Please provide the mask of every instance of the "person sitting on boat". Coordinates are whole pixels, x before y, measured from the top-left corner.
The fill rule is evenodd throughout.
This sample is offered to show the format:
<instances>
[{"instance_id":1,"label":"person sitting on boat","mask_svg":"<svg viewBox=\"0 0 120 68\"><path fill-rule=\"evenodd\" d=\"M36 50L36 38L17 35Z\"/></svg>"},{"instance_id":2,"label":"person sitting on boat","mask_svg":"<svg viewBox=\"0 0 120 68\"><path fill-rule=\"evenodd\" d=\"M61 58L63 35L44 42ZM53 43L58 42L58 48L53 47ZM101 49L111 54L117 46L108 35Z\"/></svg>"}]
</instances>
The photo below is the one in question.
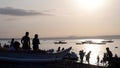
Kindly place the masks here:
<instances>
[{"instance_id":1,"label":"person sitting on boat","mask_svg":"<svg viewBox=\"0 0 120 68\"><path fill-rule=\"evenodd\" d=\"M14 38L12 38L10 43L10 47L13 46L14 42Z\"/></svg>"},{"instance_id":2,"label":"person sitting on boat","mask_svg":"<svg viewBox=\"0 0 120 68\"><path fill-rule=\"evenodd\" d=\"M30 41L29 32L26 32L25 36L22 37L21 42L23 46L21 47L24 49L31 49L30 46Z\"/></svg>"},{"instance_id":3,"label":"person sitting on boat","mask_svg":"<svg viewBox=\"0 0 120 68\"><path fill-rule=\"evenodd\" d=\"M1 44L0 42L0 46L1 48Z\"/></svg>"},{"instance_id":4,"label":"person sitting on boat","mask_svg":"<svg viewBox=\"0 0 120 68\"><path fill-rule=\"evenodd\" d=\"M34 51L39 50L39 46L40 42L38 38L38 34L35 34L35 35L32 41L33 47L33 49Z\"/></svg>"},{"instance_id":5,"label":"person sitting on boat","mask_svg":"<svg viewBox=\"0 0 120 68\"><path fill-rule=\"evenodd\" d=\"M61 48L60 45L57 50L57 52L59 52Z\"/></svg>"},{"instance_id":6,"label":"person sitting on boat","mask_svg":"<svg viewBox=\"0 0 120 68\"><path fill-rule=\"evenodd\" d=\"M16 51L20 50L20 43L17 41L16 40L13 44L8 50L12 51Z\"/></svg>"},{"instance_id":7,"label":"person sitting on boat","mask_svg":"<svg viewBox=\"0 0 120 68\"><path fill-rule=\"evenodd\" d=\"M63 52L64 48L64 46L62 49Z\"/></svg>"}]
</instances>

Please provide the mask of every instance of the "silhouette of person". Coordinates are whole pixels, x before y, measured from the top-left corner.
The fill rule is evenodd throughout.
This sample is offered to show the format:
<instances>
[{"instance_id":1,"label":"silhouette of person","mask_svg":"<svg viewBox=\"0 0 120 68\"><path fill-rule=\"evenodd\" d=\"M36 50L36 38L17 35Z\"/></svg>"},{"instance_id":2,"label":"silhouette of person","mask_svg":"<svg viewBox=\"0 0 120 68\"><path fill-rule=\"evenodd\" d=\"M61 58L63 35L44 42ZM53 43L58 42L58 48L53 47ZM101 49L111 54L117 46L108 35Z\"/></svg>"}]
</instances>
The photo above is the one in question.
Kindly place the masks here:
<instances>
[{"instance_id":1,"label":"silhouette of person","mask_svg":"<svg viewBox=\"0 0 120 68\"><path fill-rule=\"evenodd\" d=\"M27 32L26 31L25 36L22 37L21 42L23 46L21 47L24 49L30 49L30 43L29 32Z\"/></svg>"},{"instance_id":2,"label":"silhouette of person","mask_svg":"<svg viewBox=\"0 0 120 68\"><path fill-rule=\"evenodd\" d=\"M111 66L111 62L113 54L112 53L109 49L108 46L106 49L107 53L106 54L109 66Z\"/></svg>"},{"instance_id":3,"label":"silhouette of person","mask_svg":"<svg viewBox=\"0 0 120 68\"><path fill-rule=\"evenodd\" d=\"M119 55L115 54L115 58L118 58L118 56Z\"/></svg>"},{"instance_id":4,"label":"silhouette of person","mask_svg":"<svg viewBox=\"0 0 120 68\"><path fill-rule=\"evenodd\" d=\"M100 58L98 54L97 59L97 65L99 65Z\"/></svg>"},{"instance_id":5,"label":"silhouette of person","mask_svg":"<svg viewBox=\"0 0 120 68\"><path fill-rule=\"evenodd\" d=\"M11 47L8 49L11 51L16 51L20 50L20 43L17 41L15 41Z\"/></svg>"},{"instance_id":6,"label":"silhouette of person","mask_svg":"<svg viewBox=\"0 0 120 68\"><path fill-rule=\"evenodd\" d=\"M0 42L0 46L1 48L1 44Z\"/></svg>"},{"instance_id":7,"label":"silhouette of person","mask_svg":"<svg viewBox=\"0 0 120 68\"><path fill-rule=\"evenodd\" d=\"M61 48L59 45L57 52L59 52Z\"/></svg>"},{"instance_id":8,"label":"silhouette of person","mask_svg":"<svg viewBox=\"0 0 120 68\"><path fill-rule=\"evenodd\" d=\"M20 43L17 41L15 41L13 45L13 46L17 52L20 48Z\"/></svg>"},{"instance_id":9,"label":"silhouette of person","mask_svg":"<svg viewBox=\"0 0 120 68\"><path fill-rule=\"evenodd\" d=\"M83 63L83 60L85 53L82 49L80 52L79 50L80 60L81 60L80 63Z\"/></svg>"},{"instance_id":10,"label":"silhouette of person","mask_svg":"<svg viewBox=\"0 0 120 68\"><path fill-rule=\"evenodd\" d=\"M105 65L106 67L107 55L105 52L101 61L102 64L103 62L103 67Z\"/></svg>"},{"instance_id":11,"label":"silhouette of person","mask_svg":"<svg viewBox=\"0 0 120 68\"><path fill-rule=\"evenodd\" d=\"M62 48L62 52L64 49L65 48Z\"/></svg>"},{"instance_id":12,"label":"silhouette of person","mask_svg":"<svg viewBox=\"0 0 120 68\"><path fill-rule=\"evenodd\" d=\"M39 50L39 46L40 42L38 37L38 33L37 35L36 33L32 41L33 46L33 50L36 50L34 51Z\"/></svg>"},{"instance_id":13,"label":"silhouette of person","mask_svg":"<svg viewBox=\"0 0 120 68\"><path fill-rule=\"evenodd\" d=\"M90 63L90 59L89 61L91 52L90 50L86 56L86 60L88 63L89 65Z\"/></svg>"},{"instance_id":14,"label":"silhouette of person","mask_svg":"<svg viewBox=\"0 0 120 68\"><path fill-rule=\"evenodd\" d=\"M13 46L14 40L14 38L12 38L10 43L10 47Z\"/></svg>"}]
</instances>

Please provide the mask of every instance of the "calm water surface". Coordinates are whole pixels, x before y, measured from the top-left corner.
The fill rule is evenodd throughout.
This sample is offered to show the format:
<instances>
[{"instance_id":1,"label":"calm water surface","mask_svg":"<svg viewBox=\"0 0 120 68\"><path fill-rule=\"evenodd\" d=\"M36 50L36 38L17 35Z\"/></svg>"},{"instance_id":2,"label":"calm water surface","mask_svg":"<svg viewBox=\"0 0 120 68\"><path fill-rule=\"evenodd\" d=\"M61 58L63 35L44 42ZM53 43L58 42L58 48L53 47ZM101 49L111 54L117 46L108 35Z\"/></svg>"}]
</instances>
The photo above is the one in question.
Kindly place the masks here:
<instances>
[{"instance_id":1,"label":"calm water surface","mask_svg":"<svg viewBox=\"0 0 120 68\"><path fill-rule=\"evenodd\" d=\"M91 51L90 60L90 64L92 64L96 65L97 59L98 54L100 57L100 61L102 59L103 55L106 51L106 49L105 51L106 47L109 47L113 54L113 57L116 53L120 58L120 39L113 39L114 42L113 43L101 44L91 44L77 45L75 44L81 41L85 40L87 39L74 39L70 40L72 39L66 39L68 40L63 40L67 42L67 44L54 44L55 41L60 41L58 40L40 40L41 44L40 44L39 48L43 50L54 49L56 51L59 46L62 48L64 47L65 48L72 47L72 50L71 51L76 53L78 56L79 58L79 52L80 50L84 50L86 53L86 54L90 51ZM1 45L4 45L5 43L8 44L10 43L10 40L0 40ZM98 42L104 39L88 39L91 40ZM85 57L84 59L84 63L87 63L85 61ZM16 40L19 41L20 43L20 40ZM119 48L114 48L117 47ZM32 45L31 46L32 48Z\"/></svg>"}]
</instances>

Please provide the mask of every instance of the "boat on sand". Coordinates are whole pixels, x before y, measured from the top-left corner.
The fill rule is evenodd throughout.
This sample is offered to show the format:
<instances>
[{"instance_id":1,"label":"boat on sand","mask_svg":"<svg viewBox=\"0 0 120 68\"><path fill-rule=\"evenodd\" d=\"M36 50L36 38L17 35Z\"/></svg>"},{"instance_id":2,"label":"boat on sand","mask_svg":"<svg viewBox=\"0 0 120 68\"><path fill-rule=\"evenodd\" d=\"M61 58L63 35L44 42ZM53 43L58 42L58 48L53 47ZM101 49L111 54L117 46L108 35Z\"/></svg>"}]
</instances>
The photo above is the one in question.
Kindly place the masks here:
<instances>
[{"instance_id":1,"label":"boat on sand","mask_svg":"<svg viewBox=\"0 0 120 68\"><path fill-rule=\"evenodd\" d=\"M13 51L5 50L1 48L0 49L0 61L4 61L15 62L50 62L61 61L65 55L69 53L72 48L73 47L70 47L62 51L60 51L56 53L50 53L43 51Z\"/></svg>"}]
</instances>

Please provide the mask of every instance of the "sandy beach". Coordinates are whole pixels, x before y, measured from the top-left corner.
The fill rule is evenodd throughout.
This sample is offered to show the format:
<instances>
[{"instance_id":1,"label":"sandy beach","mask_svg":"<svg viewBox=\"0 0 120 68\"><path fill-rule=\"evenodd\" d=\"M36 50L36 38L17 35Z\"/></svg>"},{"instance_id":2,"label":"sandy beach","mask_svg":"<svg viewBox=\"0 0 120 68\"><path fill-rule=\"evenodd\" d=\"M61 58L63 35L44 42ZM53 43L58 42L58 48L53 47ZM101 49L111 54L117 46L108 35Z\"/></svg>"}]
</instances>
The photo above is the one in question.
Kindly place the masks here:
<instances>
[{"instance_id":1,"label":"sandy beach","mask_svg":"<svg viewBox=\"0 0 120 68\"><path fill-rule=\"evenodd\" d=\"M83 64L74 62L68 61L57 62L44 64L45 63L23 63L9 62L1 61L0 64L0 68L107 68L105 67L99 66L87 64Z\"/></svg>"},{"instance_id":2,"label":"sandy beach","mask_svg":"<svg viewBox=\"0 0 120 68\"><path fill-rule=\"evenodd\" d=\"M68 61L64 61L60 63L56 63L53 65L48 65L48 67L53 68L105 68L107 67L93 65L89 64L84 64L76 62Z\"/></svg>"}]
</instances>

